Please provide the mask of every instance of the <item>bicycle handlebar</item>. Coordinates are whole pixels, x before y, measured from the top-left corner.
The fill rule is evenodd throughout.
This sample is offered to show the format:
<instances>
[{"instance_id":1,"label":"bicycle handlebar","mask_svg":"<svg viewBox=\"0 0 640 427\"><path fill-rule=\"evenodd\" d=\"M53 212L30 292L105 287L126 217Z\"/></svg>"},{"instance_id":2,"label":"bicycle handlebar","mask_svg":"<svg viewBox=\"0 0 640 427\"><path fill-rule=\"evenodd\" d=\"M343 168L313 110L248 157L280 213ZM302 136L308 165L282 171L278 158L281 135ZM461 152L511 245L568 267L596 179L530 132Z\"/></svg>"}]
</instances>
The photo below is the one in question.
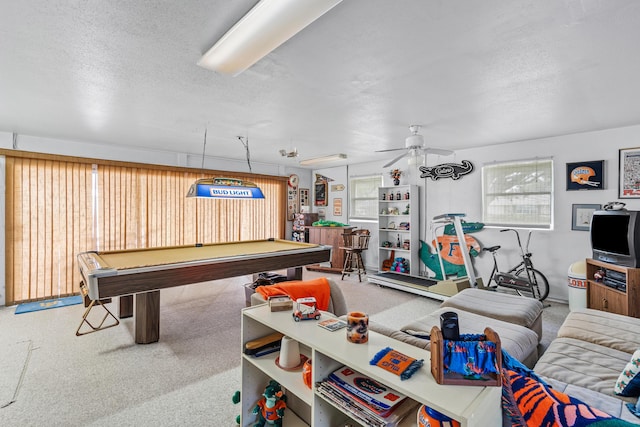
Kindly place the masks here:
<instances>
[{"instance_id":1,"label":"bicycle handlebar","mask_svg":"<svg viewBox=\"0 0 640 427\"><path fill-rule=\"evenodd\" d=\"M526 244L526 247L523 248L518 230L512 229L501 229L500 232L511 231L513 231L516 235L518 242L518 244L523 255L526 253L529 253L529 245L532 232L532 230L529 230L528 236Z\"/></svg>"}]
</instances>

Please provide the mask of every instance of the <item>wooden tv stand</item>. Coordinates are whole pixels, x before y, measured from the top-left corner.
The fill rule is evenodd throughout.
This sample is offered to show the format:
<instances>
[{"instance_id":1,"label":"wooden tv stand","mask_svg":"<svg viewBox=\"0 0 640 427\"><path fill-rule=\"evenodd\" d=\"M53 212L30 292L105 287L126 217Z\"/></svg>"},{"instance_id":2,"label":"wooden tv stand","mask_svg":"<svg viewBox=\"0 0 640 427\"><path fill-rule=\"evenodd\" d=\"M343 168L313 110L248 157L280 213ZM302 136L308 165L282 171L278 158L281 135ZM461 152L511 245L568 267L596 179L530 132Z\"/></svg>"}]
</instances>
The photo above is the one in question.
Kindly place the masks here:
<instances>
[{"instance_id":1,"label":"wooden tv stand","mask_svg":"<svg viewBox=\"0 0 640 427\"><path fill-rule=\"evenodd\" d=\"M587 258L586 263L587 269L586 273L587 283L587 307L589 308L640 318L640 268L631 268L608 263ZM609 286L602 281L595 281L594 274L601 269L615 273L619 273L623 280L617 280L617 283L626 285L626 289L621 289Z\"/></svg>"}]
</instances>

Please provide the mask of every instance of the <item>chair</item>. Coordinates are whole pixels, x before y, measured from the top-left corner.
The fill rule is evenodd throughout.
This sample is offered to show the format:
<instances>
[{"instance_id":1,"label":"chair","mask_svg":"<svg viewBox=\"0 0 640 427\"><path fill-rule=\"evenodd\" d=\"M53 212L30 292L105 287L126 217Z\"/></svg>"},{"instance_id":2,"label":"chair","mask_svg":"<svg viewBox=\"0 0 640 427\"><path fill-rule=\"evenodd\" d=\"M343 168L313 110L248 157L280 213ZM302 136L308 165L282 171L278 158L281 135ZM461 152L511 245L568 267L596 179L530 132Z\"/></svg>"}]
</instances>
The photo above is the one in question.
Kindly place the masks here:
<instances>
[{"instance_id":1,"label":"chair","mask_svg":"<svg viewBox=\"0 0 640 427\"><path fill-rule=\"evenodd\" d=\"M370 232L366 229L357 229L343 235L343 241L344 245L339 248L345 251L345 262L343 267L341 280L343 280L345 275L349 275L352 273L357 273L360 283L362 280L362 275L367 273L362 258L362 252L368 249L368 246L370 238Z\"/></svg>"},{"instance_id":2,"label":"chair","mask_svg":"<svg viewBox=\"0 0 640 427\"><path fill-rule=\"evenodd\" d=\"M339 317L347 314L348 311L345 298L339 285L331 278L327 278L330 288L330 298L328 311ZM267 301L261 294L256 292L251 295L251 304L252 306L266 303Z\"/></svg>"}]
</instances>

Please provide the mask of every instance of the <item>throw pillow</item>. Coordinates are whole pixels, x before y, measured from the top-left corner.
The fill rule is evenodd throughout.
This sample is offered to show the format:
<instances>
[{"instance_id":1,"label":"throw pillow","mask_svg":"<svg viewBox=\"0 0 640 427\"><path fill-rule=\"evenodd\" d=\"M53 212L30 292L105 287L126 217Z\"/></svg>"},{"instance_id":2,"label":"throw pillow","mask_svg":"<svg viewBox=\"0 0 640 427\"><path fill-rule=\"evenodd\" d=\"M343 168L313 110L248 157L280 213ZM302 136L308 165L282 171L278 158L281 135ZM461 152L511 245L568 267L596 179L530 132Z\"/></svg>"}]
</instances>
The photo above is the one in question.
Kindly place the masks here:
<instances>
[{"instance_id":1,"label":"throw pillow","mask_svg":"<svg viewBox=\"0 0 640 427\"><path fill-rule=\"evenodd\" d=\"M625 367L619 377L614 387L614 392L619 395L626 396L640 396L640 349L638 349L633 354L629 363Z\"/></svg>"}]
</instances>

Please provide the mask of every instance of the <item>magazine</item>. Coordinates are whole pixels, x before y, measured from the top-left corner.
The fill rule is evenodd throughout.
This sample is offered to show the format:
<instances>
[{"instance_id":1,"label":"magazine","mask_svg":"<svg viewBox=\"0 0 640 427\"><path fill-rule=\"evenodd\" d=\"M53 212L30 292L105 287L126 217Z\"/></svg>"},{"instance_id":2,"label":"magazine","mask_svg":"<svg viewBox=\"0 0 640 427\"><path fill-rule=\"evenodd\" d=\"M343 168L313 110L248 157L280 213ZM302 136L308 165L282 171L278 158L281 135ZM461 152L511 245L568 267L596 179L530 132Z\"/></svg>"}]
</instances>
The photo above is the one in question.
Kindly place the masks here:
<instances>
[{"instance_id":1,"label":"magazine","mask_svg":"<svg viewBox=\"0 0 640 427\"><path fill-rule=\"evenodd\" d=\"M347 326L347 324L345 321L338 318L331 318L323 320L322 320L317 323L317 325L321 327L330 331L335 331L343 328Z\"/></svg>"},{"instance_id":2,"label":"magazine","mask_svg":"<svg viewBox=\"0 0 640 427\"><path fill-rule=\"evenodd\" d=\"M377 382L370 378L353 370L348 367L342 367L329 375L329 380L356 396L363 401L367 403L374 404L382 410L388 410L392 408L402 401L406 396Z\"/></svg>"}]
</instances>

